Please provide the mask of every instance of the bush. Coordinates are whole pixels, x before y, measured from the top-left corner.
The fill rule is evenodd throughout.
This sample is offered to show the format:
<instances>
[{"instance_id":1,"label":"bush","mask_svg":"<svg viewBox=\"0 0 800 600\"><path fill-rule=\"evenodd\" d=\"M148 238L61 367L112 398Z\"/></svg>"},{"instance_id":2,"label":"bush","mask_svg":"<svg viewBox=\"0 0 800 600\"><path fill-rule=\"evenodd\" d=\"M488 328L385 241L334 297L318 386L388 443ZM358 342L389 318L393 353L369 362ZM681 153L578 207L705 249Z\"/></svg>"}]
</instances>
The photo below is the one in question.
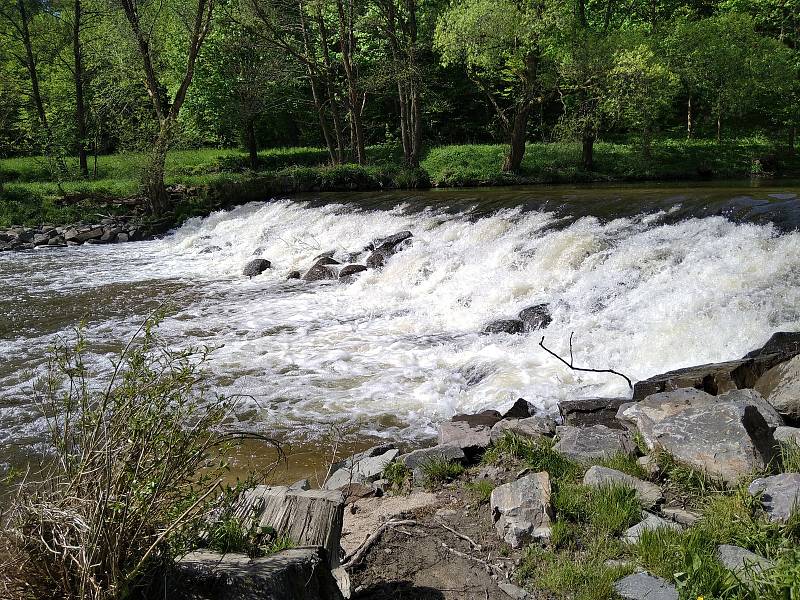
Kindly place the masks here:
<instances>
[{"instance_id":1,"label":"bush","mask_svg":"<svg viewBox=\"0 0 800 600\"><path fill-rule=\"evenodd\" d=\"M41 471L19 483L2 520L0 586L10 598L62 598L66 600L121 599L153 584L160 569L175 556L191 548L222 488L228 437L219 428L235 405L230 398L206 396L201 384L207 349L169 350L155 334L156 318L147 321L121 354L109 378L93 379L84 360L87 347L79 333L74 347L63 343L53 349L47 374L41 384L39 403L51 437L52 456Z\"/></svg>"},{"instance_id":2,"label":"bush","mask_svg":"<svg viewBox=\"0 0 800 600\"><path fill-rule=\"evenodd\" d=\"M423 473L424 481L426 487L432 487L440 483L451 481L457 478L463 474L465 470L462 464L454 461L437 458L432 458L422 463L420 467Z\"/></svg>"}]
</instances>

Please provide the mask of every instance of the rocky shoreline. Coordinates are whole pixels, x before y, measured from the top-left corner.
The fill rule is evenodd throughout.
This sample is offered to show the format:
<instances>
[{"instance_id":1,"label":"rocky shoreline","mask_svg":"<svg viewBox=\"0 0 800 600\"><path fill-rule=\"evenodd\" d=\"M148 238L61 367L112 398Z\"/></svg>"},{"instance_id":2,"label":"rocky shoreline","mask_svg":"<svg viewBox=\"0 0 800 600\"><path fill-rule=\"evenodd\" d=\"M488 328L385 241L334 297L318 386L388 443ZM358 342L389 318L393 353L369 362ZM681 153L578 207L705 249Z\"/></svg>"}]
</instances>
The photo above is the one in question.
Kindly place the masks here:
<instances>
[{"instance_id":1,"label":"rocky shoreline","mask_svg":"<svg viewBox=\"0 0 800 600\"><path fill-rule=\"evenodd\" d=\"M105 244L144 241L152 238L152 233L142 222L136 219L123 217L106 217L97 222L82 222L61 226L45 224L38 227L13 227L6 229L0 229L0 251L18 251L31 250L38 247L60 248L78 246L85 244Z\"/></svg>"},{"instance_id":2,"label":"rocky shoreline","mask_svg":"<svg viewBox=\"0 0 800 600\"><path fill-rule=\"evenodd\" d=\"M521 398L508 410L456 416L441 425L436 445L403 451L395 444L380 445L333 464L321 490L311 490L306 480L289 487L260 486L246 495L235 513L293 534L299 548L252 560L235 554L194 553L178 562L176 579L195 591L193 598L253 598L265 590L274 599L408 598L554 598L552 575L564 564L546 563L554 556L572 556L564 545L565 527L575 518L587 528L614 504L600 503L595 513L576 517L563 497L569 489L583 499L628 489L638 508L615 526L610 543L618 556L599 565L598 587L608 578L608 596L634 600L678 600L680 587L637 562L637 551L662 536L690 536L719 515L689 501L677 482L688 473L732 498L746 498L755 522L790 535L800 501L800 475L787 462L786 447L800 448L800 333L780 333L742 359L672 371L637 383L630 398L602 398L561 402L558 416L542 414ZM713 568L745 581L776 568L776 559L732 543L714 543ZM227 581L223 587L188 585L198 581ZM577 529L570 536L590 535ZM587 552L576 547L575 558Z\"/></svg>"}]
</instances>

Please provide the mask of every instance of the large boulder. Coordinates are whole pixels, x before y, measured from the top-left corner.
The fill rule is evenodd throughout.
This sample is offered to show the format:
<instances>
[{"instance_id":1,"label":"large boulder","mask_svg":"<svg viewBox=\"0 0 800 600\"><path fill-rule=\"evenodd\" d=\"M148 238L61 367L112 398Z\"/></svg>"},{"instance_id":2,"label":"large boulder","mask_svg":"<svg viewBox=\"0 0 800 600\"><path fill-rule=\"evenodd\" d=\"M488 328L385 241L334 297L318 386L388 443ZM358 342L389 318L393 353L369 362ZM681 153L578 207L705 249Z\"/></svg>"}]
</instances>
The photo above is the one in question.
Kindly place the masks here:
<instances>
[{"instance_id":1,"label":"large boulder","mask_svg":"<svg viewBox=\"0 0 800 600\"><path fill-rule=\"evenodd\" d=\"M757 479L750 484L748 490L751 495L760 497L761 503L768 517L771 522L786 523L794 511L800 510L800 473L786 473Z\"/></svg>"},{"instance_id":2,"label":"large boulder","mask_svg":"<svg viewBox=\"0 0 800 600\"><path fill-rule=\"evenodd\" d=\"M288 549L265 557L252 559L245 554L231 553L221 554L209 551L199 551L193 552L176 561L174 575L168 578L169 597L178 600L258 600L266 598L273 600L342 600L342 595L330 570L321 547L304 547Z\"/></svg>"},{"instance_id":3,"label":"large boulder","mask_svg":"<svg viewBox=\"0 0 800 600\"><path fill-rule=\"evenodd\" d=\"M522 398L518 398L511 407L502 415L502 419L522 419L532 417L536 414L536 409L534 405Z\"/></svg>"},{"instance_id":4,"label":"large boulder","mask_svg":"<svg viewBox=\"0 0 800 600\"><path fill-rule=\"evenodd\" d=\"M662 579L643 572L639 572L628 576L618 581L614 585L614 589L617 594L625 600L678 600L679 596L676 587Z\"/></svg>"},{"instance_id":5,"label":"large boulder","mask_svg":"<svg viewBox=\"0 0 800 600\"><path fill-rule=\"evenodd\" d=\"M402 464L412 471L412 475L415 483L421 483L424 479L424 465L432 461L454 461L461 462L465 460L465 453L459 446L453 445L449 445L443 446L439 445L428 448L422 448L401 456L399 459Z\"/></svg>"},{"instance_id":6,"label":"large boulder","mask_svg":"<svg viewBox=\"0 0 800 600\"><path fill-rule=\"evenodd\" d=\"M800 354L800 332L775 332L762 347L748 353L744 358L757 358L770 355L775 356L782 362Z\"/></svg>"},{"instance_id":7,"label":"large boulder","mask_svg":"<svg viewBox=\"0 0 800 600\"><path fill-rule=\"evenodd\" d=\"M339 264L335 259L328 257L323 257L318 259L306 273L302 277L303 280L308 281L330 280L337 279L338 275L338 270L332 267Z\"/></svg>"},{"instance_id":8,"label":"large boulder","mask_svg":"<svg viewBox=\"0 0 800 600\"><path fill-rule=\"evenodd\" d=\"M439 445L454 445L459 447L468 455L473 456L486 448L491 443L491 426L481 424L477 425L472 425L466 421L451 421L441 423L439 429Z\"/></svg>"},{"instance_id":9,"label":"large boulder","mask_svg":"<svg viewBox=\"0 0 800 600\"><path fill-rule=\"evenodd\" d=\"M262 258L257 258L249 261L245 266L243 270L243 275L251 278L260 274L271 267L270 261Z\"/></svg>"},{"instance_id":10,"label":"large boulder","mask_svg":"<svg viewBox=\"0 0 800 600\"><path fill-rule=\"evenodd\" d=\"M527 475L513 482L496 487L492 492L490 501L492 516L498 536L514 548L518 548L534 539L550 537L551 520L554 516L551 504L551 487L548 472L541 472Z\"/></svg>"},{"instance_id":11,"label":"large boulder","mask_svg":"<svg viewBox=\"0 0 800 600\"><path fill-rule=\"evenodd\" d=\"M645 508L650 508L663 500L663 494L659 486L639 479L617 470L601 466L596 465L589 468L586 472L583 481L584 485L597 488L614 485L620 485L633 489L636 493L641 505Z\"/></svg>"},{"instance_id":12,"label":"large boulder","mask_svg":"<svg viewBox=\"0 0 800 600\"><path fill-rule=\"evenodd\" d=\"M731 402L716 402L689 407L654 424L650 430L650 441L654 447L665 450L683 463L732 484L744 475L766 468L777 452L771 428L756 405L731 400Z\"/></svg>"},{"instance_id":13,"label":"large boulder","mask_svg":"<svg viewBox=\"0 0 800 600\"><path fill-rule=\"evenodd\" d=\"M754 389L758 391L781 415L793 420L800 420L800 355L772 368L761 376L754 385Z\"/></svg>"},{"instance_id":14,"label":"large boulder","mask_svg":"<svg viewBox=\"0 0 800 600\"><path fill-rule=\"evenodd\" d=\"M339 272L338 277L341 279L348 277L351 277L359 273L366 271L367 267L363 265L357 264L348 264L342 268Z\"/></svg>"},{"instance_id":15,"label":"large boulder","mask_svg":"<svg viewBox=\"0 0 800 600\"><path fill-rule=\"evenodd\" d=\"M603 425L595 425L590 427L582 428L570 426L562 426L555 428L559 441L554 445L554 449L571 459L584 464L612 457L617 454L634 455L636 447L627 432L609 428Z\"/></svg>"},{"instance_id":16,"label":"large boulder","mask_svg":"<svg viewBox=\"0 0 800 600\"><path fill-rule=\"evenodd\" d=\"M629 398L590 398L586 399L567 400L559 402L558 408L563 420L566 425L583 426L588 426L600 424L613 428L620 428L620 423L615 419L620 406L629 401Z\"/></svg>"},{"instance_id":17,"label":"large boulder","mask_svg":"<svg viewBox=\"0 0 800 600\"><path fill-rule=\"evenodd\" d=\"M399 454L399 450L390 446L379 446L353 456L333 468L331 476L327 479L323 486L324 489L335 490L340 489L352 484L363 484L370 483L380 478L384 470Z\"/></svg>"},{"instance_id":18,"label":"large boulder","mask_svg":"<svg viewBox=\"0 0 800 600\"><path fill-rule=\"evenodd\" d=\"M491 429L490 436L492 441L496 441L506 433L512 433L519 436L537 439L552 436L555 432L555 424L553 420L543 417L535 416L521 419L504 419L496 423Z\"/></svg>"},{"instance_id":19,"label":"large boulder","mask_svg":"<svg viewBox=\"0 0 800 600\"><path fill-rule=\"evenodd\" d=\"M522 321L517 319L504 319L491 322L484 327L483 332L485 334L494 334L498 333L515 334L522 333L524 330L524 326Z\"/></svg>"},{"instance_id":20,"label":"large boulder","mask_svg":"<svg viewBox=\"0 0 800 600\"><path fill-rule=\"evenodd\" d=\"M102 227L91 227L87 228L78 229L72 228L65 232L64 237L67 242L72 241L80 244L92 240L98 239L103 235L104 231Z\"/></svg>"},{"instance_id":21,"label":"large boulder","mask_svg":"<svg viewBox=\"0 0 800 600\"><path fill-rule=\"evenodd\" d=\"M545 328L553 321L549 309L549 304L543 303L523 309L518 315L518 319L523 323L524 332L530 332Z\"/></svg>"}]
</instances>

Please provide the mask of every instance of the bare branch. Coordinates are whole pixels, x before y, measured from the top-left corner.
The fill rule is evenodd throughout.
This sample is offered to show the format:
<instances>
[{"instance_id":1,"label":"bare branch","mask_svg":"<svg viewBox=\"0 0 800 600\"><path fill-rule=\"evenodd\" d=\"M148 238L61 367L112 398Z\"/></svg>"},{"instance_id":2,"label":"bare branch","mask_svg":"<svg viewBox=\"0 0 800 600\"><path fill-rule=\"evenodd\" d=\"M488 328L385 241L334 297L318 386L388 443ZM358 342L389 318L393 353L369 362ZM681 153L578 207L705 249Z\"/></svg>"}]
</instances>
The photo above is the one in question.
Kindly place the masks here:
<instances>
[{"instance_id":1,"label":"bare branch","mask_svg":"<svg viewBox=\"0 0 800 600\"><path fill-rule=\"evenodd\" d=\"M573 340L574 332L571 332L569 345L570 349L570 360L568 361L564 359L544 345L544 335L539 344L545 351L560 361L572 370L585 372L604 373L609 373L614 374L625 379L630 389L634 388L629 377L613 369L599 369L578 367L574 366L573 349Z\"/></svg>"}]
</instances>

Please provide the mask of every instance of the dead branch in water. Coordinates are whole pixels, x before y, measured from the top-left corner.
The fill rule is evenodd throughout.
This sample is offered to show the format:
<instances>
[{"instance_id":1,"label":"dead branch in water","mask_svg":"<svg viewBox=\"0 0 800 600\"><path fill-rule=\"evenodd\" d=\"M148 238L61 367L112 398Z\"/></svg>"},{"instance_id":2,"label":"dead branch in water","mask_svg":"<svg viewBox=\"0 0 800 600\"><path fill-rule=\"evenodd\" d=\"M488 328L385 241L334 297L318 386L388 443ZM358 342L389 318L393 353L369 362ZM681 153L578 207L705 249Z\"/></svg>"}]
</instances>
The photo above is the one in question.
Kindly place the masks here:
<instances>
[{"instance_id":1,"label":"dead branch in water","mask_svg":"<svg viewBox=\"0 0 800 600\"><path fill-rule=\"evenodd\" d=\"M634 388L629 377L613 369L605 369L583 368L574 366L573 347L573 341L574 331L570 333L569 343L570 357L569 362L551 350L547 348L544 344L545 337L543 336L539 344L545 351L556 358L572 370L585 372L602 373L609 373L614 374L625 379L630 389Z\"/></svg>"}]
</instances>

